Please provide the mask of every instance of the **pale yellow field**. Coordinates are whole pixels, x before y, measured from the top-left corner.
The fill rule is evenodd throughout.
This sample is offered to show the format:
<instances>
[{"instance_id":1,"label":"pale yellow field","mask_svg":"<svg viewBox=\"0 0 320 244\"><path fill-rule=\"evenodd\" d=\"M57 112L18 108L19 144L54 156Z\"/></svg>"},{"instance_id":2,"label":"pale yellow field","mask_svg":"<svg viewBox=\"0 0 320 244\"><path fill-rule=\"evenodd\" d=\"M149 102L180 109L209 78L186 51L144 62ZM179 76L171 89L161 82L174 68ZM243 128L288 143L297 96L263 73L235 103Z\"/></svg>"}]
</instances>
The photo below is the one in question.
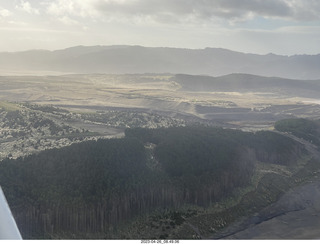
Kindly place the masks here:
<instances>
[{"instance_id":1,"label":"pale yellow field","mask_svg":"<svg viewBox=\"0 0 320 244\"><path fill-rule=\"evenodd\" d=\"M206 107L235 108L247 108L253 111L259 111L274 105L302 104L305 99L297 97L286 97L273 94L260 93L218 92L193 92L183 91L178 83L174 81L174 75L110 75L97 74L93 75L75 75L53 76L18 76L0 77L0 100L14 102L28 102L42 104L81 106L85 109L90 109L89 106L95 107L96 106L109 107L136 108L195 116L204 119L208 119L208 114L200 112L196 109L200 106ZM306 116L314 116L320 113L313 111L305 111ZM237 124L237 120L233 116L230 123ZM216 115L220 118L225 112Z\"/></svg>"}]
</instances>

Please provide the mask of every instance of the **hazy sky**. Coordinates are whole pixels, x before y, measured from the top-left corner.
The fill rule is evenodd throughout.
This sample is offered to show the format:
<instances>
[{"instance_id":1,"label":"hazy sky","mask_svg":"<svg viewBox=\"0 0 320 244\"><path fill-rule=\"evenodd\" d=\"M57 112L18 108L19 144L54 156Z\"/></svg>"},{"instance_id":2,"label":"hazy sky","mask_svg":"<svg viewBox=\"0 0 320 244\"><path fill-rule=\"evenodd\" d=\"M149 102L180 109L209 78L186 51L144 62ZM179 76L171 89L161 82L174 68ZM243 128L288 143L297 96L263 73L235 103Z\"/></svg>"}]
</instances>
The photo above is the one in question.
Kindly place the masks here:
<instances>
[{"instance_id":1,"label":"hazy sky","mask_svg":"<svg viewBox=\"0 0 320 244\"><path fill-rule=\"evenodd\" d=\"M320 0L0 0L0 51L16 51L32 49L44 49L55 50L80 45L116 45L121 44L132 45L193 48L218 47L244 52L265 54L272 53L289 55L296 54L315 54L320 53Z\"/></svg>"}]
</instances>

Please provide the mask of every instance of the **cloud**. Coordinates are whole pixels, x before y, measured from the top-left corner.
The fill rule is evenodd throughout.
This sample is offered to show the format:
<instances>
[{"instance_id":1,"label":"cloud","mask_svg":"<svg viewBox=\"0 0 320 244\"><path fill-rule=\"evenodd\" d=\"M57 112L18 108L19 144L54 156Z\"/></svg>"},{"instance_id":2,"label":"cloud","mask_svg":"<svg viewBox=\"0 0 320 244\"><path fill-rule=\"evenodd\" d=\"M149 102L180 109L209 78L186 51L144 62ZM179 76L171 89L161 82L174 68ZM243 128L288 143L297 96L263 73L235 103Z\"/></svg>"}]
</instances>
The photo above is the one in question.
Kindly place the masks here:
<instances>
[{"instance_id":1,"label":"cloud","mask_svg":"<svg viewBox=\"0 0 320 244\"><path fill-rule=\"evenodd\" d=\"M319 21L320 19L320 1L316 0L286 0L287 3L290 7L293 19L299 21Z\"/></svg>"},{"instance_id":2,"label":"cloud","mask_svg":"<svg viewBox=\"0 0 320 244\"><path fill-rule=\"evenodd\" d=\"M20 2L20 4L16 5L16 9L24 11L30 14L34 14L39 15L40 13L41 12L37 9L32 7L30 3L30 2L22 0Z\"/></svg>"},{"instance_id":3,"label":"cloud","mask_svg":"<svg viewBox=\"0 0 320 244\"><path fill-rule=\"evenodd\" d=\"M10 11L1 7L0 8L0 18L3 18L11 16L12 14Z\"/></svg>"},{"instance_id":4,"label":"cloud","mask_svg":"<svg viewBox=\"0 0 320 244\"><path fill-rule=\"evenodd\" d=\"M63 17L59 17L58 20L62 23L66 25L73 26L81 24L77 21L67 16L61 16Z\"/></svg>"},{"instance_id":5,"label":"cloud","mask_svg":"<svg viewBox=\"0 0 320 244\"><path fill-rule=\"evenodd\" d=\"M185 19L185 17L193 17L190 19L195 19L207 21L218 18L229 20L243 20L250 19L254 16L261 16L267 18L279 18L291 20L320 20L319 9L320 11L320 1L316 0L230 0L146 0L93 0L91 6L98 12L104 13L107 15L114 14L118 14L129 17L140 16L148 16L158 20L162 15L171 16L171 20L181 19Z\"/></svg>"},{"instance_id":6,"label":"cloud","mask_svg":"<svg viewBox=\"0 0 320 244\"><path fill-rule=\"evenodd\" d=\"M49 14L59 16L75 16L84 18L89 17L98 17L99 14L97 10L94 8L96 0L55 0L45 4L46 6L46 12Z\"/></svg>"},{"instance_id":7,"label":"cloud","mask_svg":"<svg viewBox=\"0 0 320 244\"><path fill-rule=\"evenodd\" d=\"M225 18L242 18L246 16L253 15L257 15L265 17L282 17L290 15L290 9L288 5L284 2L280 0L244 0L240 1L234 0L219 0L214 2L210 9L213 14Z\"/></svg>"},{"instance_id":8,"label":"cloud","mask_svg":"<svg viewBox=\"0 0 320 244\"><path fill-rule=\"evenodd\" d=\"M60 16L75 16L83 18L89 17L96 20L124 21L133 20L138 20L148 22L171 23L177 22L182 23L189 23L227 21L231 22L244 21L249 21L257 16L265 18L270 18L300 21L315 21L320 20L320 0L80 0L53 0L43 2L46 6L46 12L51 15ZM21 4L25 10L31 12L31 5L27 2L22 0Z\"/></svg>"}]
</instances>

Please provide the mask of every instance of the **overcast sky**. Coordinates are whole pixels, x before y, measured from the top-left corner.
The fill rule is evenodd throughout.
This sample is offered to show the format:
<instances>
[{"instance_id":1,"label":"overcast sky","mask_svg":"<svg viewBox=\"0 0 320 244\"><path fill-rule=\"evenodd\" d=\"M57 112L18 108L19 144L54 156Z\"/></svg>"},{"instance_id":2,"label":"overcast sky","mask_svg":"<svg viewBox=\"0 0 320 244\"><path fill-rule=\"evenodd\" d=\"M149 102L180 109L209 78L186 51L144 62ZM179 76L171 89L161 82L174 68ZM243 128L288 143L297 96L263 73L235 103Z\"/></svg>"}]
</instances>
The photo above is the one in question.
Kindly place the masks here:
<instances>
[{"instance_id":1,"label":"overcast sky","mask_svg":"<svg viewBox=\"0 0 320 244\"><path fill-rule=\"evenodd\" d=\"M320 54L320 0L0 0L0 51L17 51L33 49L44 49L55 50L80 45L139 45L151 47L172 47L191 48L195 49L209 47L225 48L242 52L264 54L271 53L288 55L299 54Z\"/></svg>"}]
</instances>

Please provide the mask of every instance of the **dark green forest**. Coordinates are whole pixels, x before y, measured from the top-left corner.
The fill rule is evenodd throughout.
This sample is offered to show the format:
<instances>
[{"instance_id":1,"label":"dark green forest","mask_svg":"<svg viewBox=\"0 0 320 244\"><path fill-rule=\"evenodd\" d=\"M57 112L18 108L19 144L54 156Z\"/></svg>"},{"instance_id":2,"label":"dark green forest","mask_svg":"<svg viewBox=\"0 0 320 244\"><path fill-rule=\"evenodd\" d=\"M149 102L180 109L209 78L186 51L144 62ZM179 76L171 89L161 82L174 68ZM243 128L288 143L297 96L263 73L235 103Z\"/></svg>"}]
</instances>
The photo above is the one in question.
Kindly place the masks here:
<instances>
[{"instance_id":1,"label":"dark green forest","mask_svg":"<svg viewBox=\"0 0 320 244\"><path fill-rule=\"evenodd\" d=\"M309 120L301 118L299 119L287 119L279 121L275 123L275 127L278 131L290 133L300 138L302 138L318 146L319 148L320 144L320 121L318 120Z\"/></svg>"},{"instance_id":2,"label":"dark green forest","mask_svg":"<svg viewBox=\"0 0 320 244\"><path fill-rule=\"evenodd\" d=\"M306 153L303 146L289 138L272 132L263 131L254 133L206 126L190 126L154 129L127 129L123 139L108 139L83 142L59 149L53 149L16 159L5 159L0 164L0 182L24 239L43 239L58 238L76 239L89 237L106 238L114 237L117 229L139 216L167 209L179 209L186 205L207 207L230 195L234 188L250 185L256 162L289 166L296 163L297 159Z\"/></svg>"}]
</instances>

